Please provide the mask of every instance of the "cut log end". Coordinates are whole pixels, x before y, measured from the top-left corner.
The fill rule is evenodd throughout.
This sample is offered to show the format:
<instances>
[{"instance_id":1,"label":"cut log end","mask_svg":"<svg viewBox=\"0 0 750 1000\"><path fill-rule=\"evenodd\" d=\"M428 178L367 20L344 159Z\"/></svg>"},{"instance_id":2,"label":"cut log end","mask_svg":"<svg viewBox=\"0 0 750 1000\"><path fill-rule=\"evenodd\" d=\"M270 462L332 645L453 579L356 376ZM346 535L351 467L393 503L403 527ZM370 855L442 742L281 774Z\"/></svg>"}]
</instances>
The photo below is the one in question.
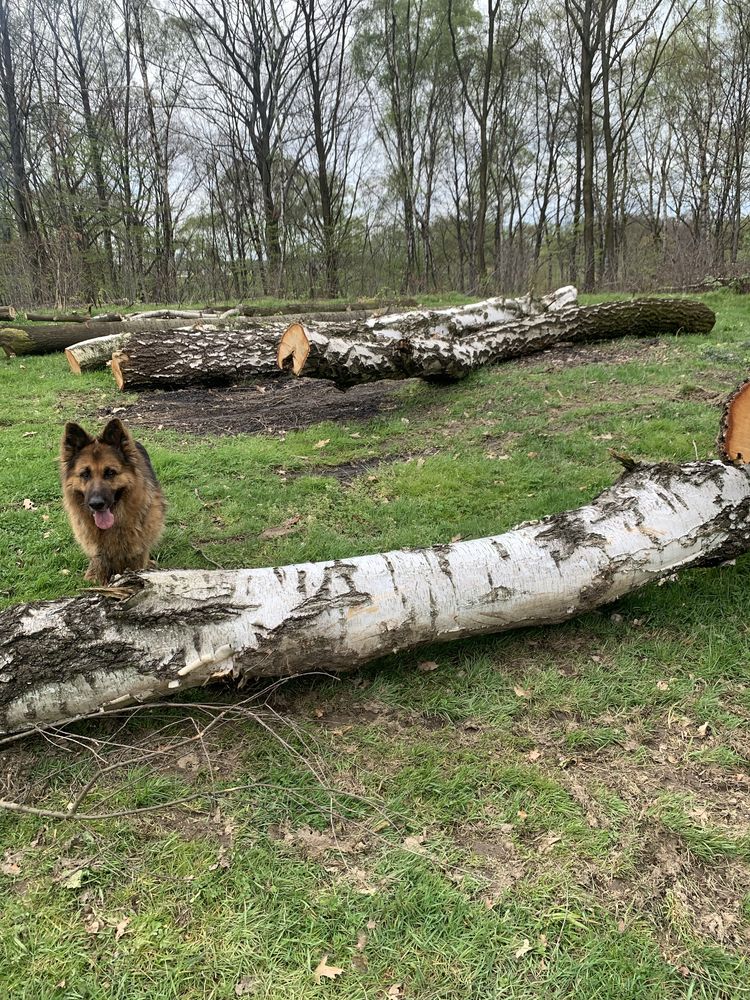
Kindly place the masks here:
<instances>
[{"instance_id":1,"label":"cut log end","mask_svg":"<svg viewBox=\"0 0 750 1000\"><path fill-rule=\"evenodd\" d=\"M277 365L282 370L291 370L295 376L299 376L305 365L310 349L310 344L307 336L301 324L294 322L286 329L279 343L277 354Z\"/></svg>"},{"instance_id":2,"label":"cut log end","mask_svg":"<svg viewBox=\"0 0 750 1000\"><path fill-rule=\"evenodd\" d=\"M125 377L122 370L122 365L127 365L129 358L123 351L117 351L113 353L111 361L111 368L112 374L119 390L123 390L125 383Z\"/></svg>"},{"instance_id":3,"label":"cut log end","mask_svg":"<svg viewBox=\"0 0 750 1000\"><path fill-rule=\"evenodd\" d=\"M750 381L746 381L731 395L724 406L718 443L718 450L723 459L740 464L750 463Z\"/></svg>"},{"instance_id":4,"label":"cut log end","mask_svg":"<svg viewBox=\"0 0 750 1000\"><path fill-rule=\"evenodd\" d=\"M65 355L72 373L77 375L81 375L81 368L79 363L69 348L65 348Z\"/></svg>"}]
</instances>

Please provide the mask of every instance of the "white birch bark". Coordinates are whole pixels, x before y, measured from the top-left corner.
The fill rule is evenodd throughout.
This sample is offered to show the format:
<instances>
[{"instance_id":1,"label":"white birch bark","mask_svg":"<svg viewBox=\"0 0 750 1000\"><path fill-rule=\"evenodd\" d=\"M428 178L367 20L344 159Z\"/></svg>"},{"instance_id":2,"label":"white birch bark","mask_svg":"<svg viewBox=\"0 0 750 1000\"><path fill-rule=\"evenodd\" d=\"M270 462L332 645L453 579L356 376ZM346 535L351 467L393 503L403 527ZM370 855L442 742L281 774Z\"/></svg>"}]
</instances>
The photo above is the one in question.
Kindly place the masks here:
<instances>
[{"instance_id":1,"label":"white birch bark","mask_svg":"<svg viewBox=\"0 0 750 1000\"><path fill-rule=\"evenodd\" d=\"M462 336L472 332L545 314L558 312L563 309L577 304L577 289L573 286L564 286L541 298L526 296L514 299L499 297L456 307L428 310L411 310L404 313L373 317L367 321L366 326L374 331L400 335L423 334L438 337Z\"/></svg>"},{"instance_id":2,"label":"white birch bark","mask_svg":"<svg viewBox=\"0 0 750 1000\"><path fill-rule=\"evenodd\" d=\"M274 568L231 571L172 570L134 575L118 582L128 596L123 600L98 594L12 608L0 614L0 732L12 732L117 705L158 697L222 677L291 675L309 670L348 671L371 659L430 643L563 621L685 567L724 561L747 551L750 544L750 469L714 462L634 467L590 504L495 536L429 548Z\"/></svg>"},{"instance_id":3,"label":"white birch bark","mask_svg":"<svg viewBox=\"0 0 750 1000\"><path fill-rule=\"evenodd\" d=\"M85 371L97 370L106 367L114 352L124 349L133 334L129 332L121 332L110 335L86 340L65 349L65 354L71 371L75 374L80 374Z\"/></svg>"}]
</instances>

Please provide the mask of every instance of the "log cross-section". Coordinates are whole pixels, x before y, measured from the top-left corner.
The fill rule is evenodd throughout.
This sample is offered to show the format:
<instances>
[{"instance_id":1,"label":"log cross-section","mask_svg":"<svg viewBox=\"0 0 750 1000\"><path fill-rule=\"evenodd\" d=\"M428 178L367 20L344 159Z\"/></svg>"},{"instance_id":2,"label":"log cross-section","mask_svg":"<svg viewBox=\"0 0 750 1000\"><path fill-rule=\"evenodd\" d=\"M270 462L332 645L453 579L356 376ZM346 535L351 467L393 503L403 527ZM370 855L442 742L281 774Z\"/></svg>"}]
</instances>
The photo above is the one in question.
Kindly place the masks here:
<instances>
[{"instance_id":1,"label":"log cross-section","mask_svg":"<svg viewBox=\"0 0 750 1000\"><path fill-rule=\"evenodd\" d=\"M116 581L124 601L103 593L16 607L0 613L0 731L8 733L102 709L162 696L221 677L286 676L311 670L348 671L371 659L424 644L561 621L614 600L635 589L683 568L730 560L750 548L750 469L717 461L672 465L637 465L591 503L496 536L415 550L272 568L231 571L176 570L142 574Z\"/></svg>"},{"instance_id":2,"label":"log cross-section","mask_svg":"<svg viewBox=\"0 0 750 1000\"><path fill-rule=\"evenodd\" d=\"M746 381L730 396L725 405L722 417L718 442L718 450L720 455L730 461L742 464L750 463L750 381Z\"/></svg>"}]
</instances>

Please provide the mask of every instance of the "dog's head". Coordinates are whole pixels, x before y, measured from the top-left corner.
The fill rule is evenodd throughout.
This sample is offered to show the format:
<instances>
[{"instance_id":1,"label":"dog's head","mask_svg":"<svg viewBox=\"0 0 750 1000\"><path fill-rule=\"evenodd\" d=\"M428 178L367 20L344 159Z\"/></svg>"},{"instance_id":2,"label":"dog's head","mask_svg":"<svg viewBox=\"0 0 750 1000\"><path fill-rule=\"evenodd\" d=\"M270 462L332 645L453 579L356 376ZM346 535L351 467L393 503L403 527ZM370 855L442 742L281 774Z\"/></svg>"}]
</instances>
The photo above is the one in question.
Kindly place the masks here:
<instances>
[{"instance_id":1,"label":"dog's head","mask_svg":"<svg viewBox=\"0 0 750 1000\"><path fill-rule=\"evenodd\" d=\"M78 505L83 513L92 517L97 528L108 531L115 523L119 506L129 490L133 489L137 481L137 467L138 453L132 436L119 419L111 419L98 437L94 438L76 423L67 423L62 438L60 459L63 488Z\"/></svg>"}]
</instances>

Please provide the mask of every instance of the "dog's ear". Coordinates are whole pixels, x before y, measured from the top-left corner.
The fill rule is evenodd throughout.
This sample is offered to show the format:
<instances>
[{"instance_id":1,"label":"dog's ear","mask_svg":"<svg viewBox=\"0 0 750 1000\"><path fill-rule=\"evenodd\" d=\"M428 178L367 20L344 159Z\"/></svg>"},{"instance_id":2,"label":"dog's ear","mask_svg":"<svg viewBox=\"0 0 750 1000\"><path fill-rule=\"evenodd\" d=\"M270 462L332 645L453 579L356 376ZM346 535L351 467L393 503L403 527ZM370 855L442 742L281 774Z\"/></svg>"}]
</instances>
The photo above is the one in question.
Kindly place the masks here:
<instances>
[{"instance_id":1,"label":"dog's ear","mask_svg":"<svg viewBox=\"0 0 750 1000\"><path fill-rule=\"evenodd\" d=\"M64 432L61 444L61 458L64 463L68 463L72 462L81 450L93 442L93 437L86 432L81 426L73 422L68 422L65 426Z\"/></svg>"},{"instance_id":2,"label":"dog's ear","mask_svg":"<svg viewBox=\"0 0 750 1000\"><path fill-rule=\"evenodd\" d=\"M132 461L135 457L135 443L130 433L119 418L114 418L108 422L99 438L101 442L114 448L120 452L126 462Z\"/></svg>"}]
</instances>

